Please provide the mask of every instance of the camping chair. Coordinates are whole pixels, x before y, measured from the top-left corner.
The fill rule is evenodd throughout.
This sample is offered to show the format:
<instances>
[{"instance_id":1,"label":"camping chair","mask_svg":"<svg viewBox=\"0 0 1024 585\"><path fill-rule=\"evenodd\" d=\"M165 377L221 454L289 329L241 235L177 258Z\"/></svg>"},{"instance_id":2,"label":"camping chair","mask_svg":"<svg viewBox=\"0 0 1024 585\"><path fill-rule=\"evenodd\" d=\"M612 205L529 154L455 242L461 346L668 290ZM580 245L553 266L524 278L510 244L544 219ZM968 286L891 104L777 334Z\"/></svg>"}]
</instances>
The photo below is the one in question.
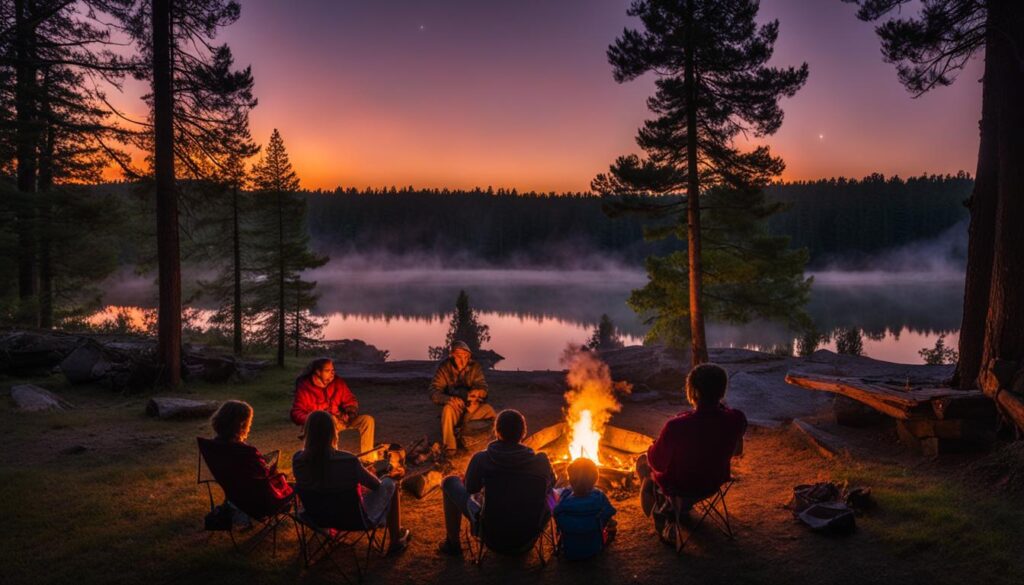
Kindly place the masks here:
<instances>
[{"instance_id":1,"label":"camping chair","mask_svg":"<svg viewBox=\"0 0 1024 585\"><path fill-rule=\"evenodd\" d=\"M731 524L731 517L727 507L726 496L737 479L731 476L712 493L693 496L674 496L670 499L674 524L674 536L676 552L680 554L694 534L708 518L730 540L735 539ZM684 540L680 534L683 516L687 515L691 508L696 509L698 513L698 518Z\"/></svg>"},{"instance_id":2,"label":"camping chair","mask_svg":"<svg viewBox=\"0 0 1024 585\"><path fill-rule=\"evenodd\" d=\"M483 504L475 521L464 532L464 540L476 565L482 564L485 552L489 549L500 554L516 555L535 550L542 567L546 566L550 554L546 554L545 548L549 547L552 555L556 549L556 534L548 497L549 491L546 479L538 476L511 472L501 472L487 476Z\"/></svg>"},{"instance_id":3,"label":"camping chair","mask_svg":"<svg viewBox=\"0 0 1024 585\"><path fill-rule=\"evenodd\" d=\"M386 513L378 525L372 525L365 516L357 485L345 489L313 490L296 485L295 490L301 505L295 516L299 532L300 549L306 569L322 560L329 560L347 582L353 582L346 571L333 557L334 551L340 546L350 549L356 568L356 582L361 582L365 571L368 567L371 555L375 552L383 556L386 550L387 531L384 527L386 523ZM367 544L366 560L361 563L360 555L356 553L356 547L365 537Z\"/></svg>"},{"instance_id":4,"label":"camping chair","mask_svg":"<svg viewBox=\"0 0 1024 585\"><path fill-rule=\"evenodd\" d=\"M233 519L226 523L227 528L209 529L208 530L226 530L235 549L244 554L250 553L270 535L272 542L272 556L276 556L276 542L277 530L283 522L291 517L291 509L294 502L294 495L272 504L261 498L254 498L251 494L263 492L264 486L251 482L242 482L229 480L232 476L223 456L218 452L220 447L215 441L197 436L198 451L197 484L207 487L211 515L216 509L211 485L216 482L224 493L226 502L247 515L258 527L257 532L241 547L237 541Z\"/></svg>"}]
</instances>

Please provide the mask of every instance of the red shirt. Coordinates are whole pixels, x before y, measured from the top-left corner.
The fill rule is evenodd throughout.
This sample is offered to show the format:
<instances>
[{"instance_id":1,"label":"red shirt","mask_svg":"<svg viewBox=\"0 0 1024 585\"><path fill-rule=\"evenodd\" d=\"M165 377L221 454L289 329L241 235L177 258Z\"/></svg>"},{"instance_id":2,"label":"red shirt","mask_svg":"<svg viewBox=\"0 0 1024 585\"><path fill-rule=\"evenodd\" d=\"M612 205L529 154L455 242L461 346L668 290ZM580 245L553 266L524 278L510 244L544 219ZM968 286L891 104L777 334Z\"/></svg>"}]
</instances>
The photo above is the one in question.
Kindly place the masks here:
<instances>
[{"instance_id":1,"label":"red shirt","mask_svg":"<svg viewBox=\"0 0 1024 585\"><path fill-rule=\"evenodd\" d=\"M730 461L747 427L747 421L743 412L720 405L709 409L702 409L681 413L666 423L657 439L648 450L648 458L653 478L668 496L682 495L702 496L712 493L731 476Z\"/></svg>"},{"instance_id":2,"label":"red shirt","mask_svg":"<svg viewBox=\"0 0 1024 585\"><path fill-rule=\"evenodd\" d=\"M298 425L304 425L307 417L312 412L318 410L324 410L334 415L339 415L348 409L358 409L358 403L355 397L345 382L339 377L335 377L332 382L323 388L316 386L310 377L297 383L291 415L293 422Z\"/></svg>"}]
</instances>

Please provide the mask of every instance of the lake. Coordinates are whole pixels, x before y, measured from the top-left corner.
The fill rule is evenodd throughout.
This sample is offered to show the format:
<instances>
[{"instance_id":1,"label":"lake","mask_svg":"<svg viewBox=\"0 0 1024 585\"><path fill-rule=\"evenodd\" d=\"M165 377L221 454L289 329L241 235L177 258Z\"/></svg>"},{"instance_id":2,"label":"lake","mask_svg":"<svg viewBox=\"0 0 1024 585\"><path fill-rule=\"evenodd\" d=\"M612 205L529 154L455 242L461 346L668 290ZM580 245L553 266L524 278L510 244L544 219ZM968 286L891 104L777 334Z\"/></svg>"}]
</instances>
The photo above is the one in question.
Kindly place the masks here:
<instances>
[{"instance_id":1,"label":"lake","mask_svg":"<svg viewBox=\"0 0 1024 585\"><path fill-rule=\"evenodd\" d=\"M465 289L482 322L490 327L491 341L484 345L505 356L498 369L559 369L558 359L567 344L587 341L603 312L610 316L629 344L640 343L647 328L625 303L631 290L647 282L644 272L624 269L578 270L486 269L463 270L434 268L391 270L342 270L328 265L309 276L318 281L321 297L317 313L328 318L324 339L358 338L390 352L390 359L426 359L428 346L443 344L457 293ZM840 327L859 327L865 332L864 353L873 358L902 363L922 363L918 350L933 346L939 335L946 335L947 345L955 348L962 307L962 275L949 272L836 272L816 272L808 310L819 330L827 332ZM707 326L710 346L766 349L793 342L795 335L776 323L753 323L740 326L711 323ZM154 306L152 284L135 280L111 283L106 300L114 306ZM821 347L835 349L834 341Z\"/></svg>"}]
</instances>

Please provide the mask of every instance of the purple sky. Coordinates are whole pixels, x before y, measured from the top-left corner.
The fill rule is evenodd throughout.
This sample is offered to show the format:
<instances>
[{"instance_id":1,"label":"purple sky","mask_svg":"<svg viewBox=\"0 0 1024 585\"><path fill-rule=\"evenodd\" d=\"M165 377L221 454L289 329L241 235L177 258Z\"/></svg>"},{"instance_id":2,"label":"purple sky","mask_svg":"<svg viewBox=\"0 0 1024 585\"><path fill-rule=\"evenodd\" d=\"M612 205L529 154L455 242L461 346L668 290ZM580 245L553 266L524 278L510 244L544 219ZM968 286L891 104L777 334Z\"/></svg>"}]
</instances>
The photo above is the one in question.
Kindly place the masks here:
<instances>
[{"instance_id":1,"label":"purple sky","mask_svg":"<svg viewBox=\"0 0 1024 585\"><path fill-rule=\"evenodd\" d=\"M406 185L463 187L492 185L542 190L581 190L619 154L635 151L634 132L647 116L645 101L653 86L650 78L622 85L614 83L604 50L629 22L626 0L243 0L241 20L223 33L241 64L252 64L260 105L252 115L254 137L264 143L275 126L280 129L305 187ZM903 175L974 171L980 103L980 63L975 62L957 83L915 100L897 82L894 66L883 62L872 26L856 20L853 6L837 0L762 0L761 18L781 20L775 63L781 65L810 64L810 78L802 91L782 104L787 115L781 130L767 141L787 162L786 180L846 175L858 177L874 171Z\"/></svg>"}]
</instances>

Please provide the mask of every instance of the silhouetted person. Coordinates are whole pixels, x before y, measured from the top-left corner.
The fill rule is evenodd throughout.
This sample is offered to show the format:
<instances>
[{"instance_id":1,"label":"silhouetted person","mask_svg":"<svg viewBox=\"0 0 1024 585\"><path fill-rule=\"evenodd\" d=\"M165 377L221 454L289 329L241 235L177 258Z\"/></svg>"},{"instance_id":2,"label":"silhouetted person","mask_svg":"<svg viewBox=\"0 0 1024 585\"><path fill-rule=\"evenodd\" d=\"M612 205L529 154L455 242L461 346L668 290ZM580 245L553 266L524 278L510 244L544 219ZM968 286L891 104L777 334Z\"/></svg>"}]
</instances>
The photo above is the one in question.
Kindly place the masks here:
<instances>
[{"instance_id":1,"label":"silhouetted person","mask_svg":"<svg viewBox=\"0 0 1024 585\"><path fill-rule=\"evenodd\" d=\"M337 434L334 417L326 411L320 410L310 413L305 422L305 433L304 448L293 455L293 472L298 486L319 492L339 491L358 487L365 518L369 525L377 526L386 516L391 545L388 552L397 552L405 549L411 537L410 530L401 527L400 499L396 483L389 477L379 479L363 467L354 454L338 449Z\"/></svg>"},{"instance_id":2,"label":"silhouetted person","mask_svg":"<svg viewBox=\"0 0 1024 585\"><path fill-rule=\"evenodd\" d=\"M495 420L495 432L497 439L489 444L486 449L473 455L466 470L465 479L452 475L442 481L443 506L446 538L439 546L440 553L451 555L461 555L460 531L462 518L466 516L474 530L486 498L487 534L482 534L487 546L500 552L515 552L525 545L527 550L543 528L543 520L550 517L555 476L546 454L536 453L521 442L526 433L526 419L520 412L511 409L502 411ZM496 536L488 541L488 533Z\"/></svg>"},{"instance_id":3,"label":"silhouetted person","mask_svg":"<svg viewBox=\"0 0 1024 585\"><path fill-rule=\"evenodd\" d=\"M682 413L666 422L660 434L646 454L637 460L637 472L643 481L641 488L641 505L646 516L654 515L657 521L660 513L671 506L671 498L676 497L688 508L698 501L713 494L731 477L731 457L742 454L742 439L747 427L747 419L741 411L729 408L722 404L728 383L727 373L718 365L708 363L692 368L686 379L686 397L695 410Z\"/></svg>"}]
</instances>

